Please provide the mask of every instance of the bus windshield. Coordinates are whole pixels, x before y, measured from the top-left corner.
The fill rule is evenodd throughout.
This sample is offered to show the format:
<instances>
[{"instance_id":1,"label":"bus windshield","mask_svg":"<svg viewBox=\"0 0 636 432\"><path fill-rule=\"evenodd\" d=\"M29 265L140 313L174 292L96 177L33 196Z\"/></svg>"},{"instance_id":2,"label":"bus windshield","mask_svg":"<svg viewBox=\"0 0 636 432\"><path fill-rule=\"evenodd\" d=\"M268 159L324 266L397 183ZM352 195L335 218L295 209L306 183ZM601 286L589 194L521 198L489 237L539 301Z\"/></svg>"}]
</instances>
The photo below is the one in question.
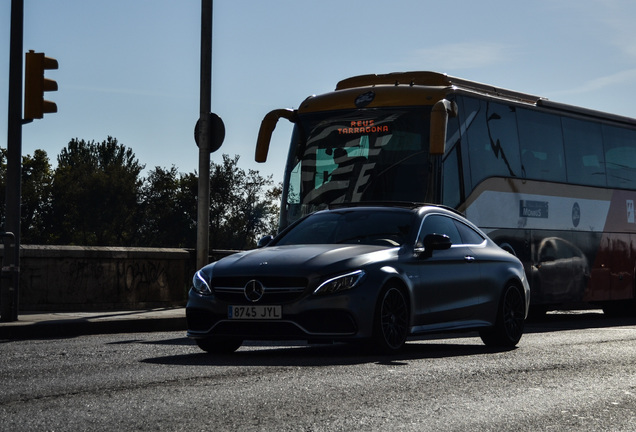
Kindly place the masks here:
<instances>
[{"instance_id":1,"label":"bus windshield","mask_svg":"<svg viewBox=\"0 0 636 432\"><path fill-rule=\"evenodd\" d=\"M315 113L302 115L296 124L288 161L285 196L286 205L283 210L286 224L304 215L332 204L367 201L396 201L425 202L428 183L428 161L430 114L430 107L407 107L409 108L374 109Z\"/></svg>"}]
</instances>

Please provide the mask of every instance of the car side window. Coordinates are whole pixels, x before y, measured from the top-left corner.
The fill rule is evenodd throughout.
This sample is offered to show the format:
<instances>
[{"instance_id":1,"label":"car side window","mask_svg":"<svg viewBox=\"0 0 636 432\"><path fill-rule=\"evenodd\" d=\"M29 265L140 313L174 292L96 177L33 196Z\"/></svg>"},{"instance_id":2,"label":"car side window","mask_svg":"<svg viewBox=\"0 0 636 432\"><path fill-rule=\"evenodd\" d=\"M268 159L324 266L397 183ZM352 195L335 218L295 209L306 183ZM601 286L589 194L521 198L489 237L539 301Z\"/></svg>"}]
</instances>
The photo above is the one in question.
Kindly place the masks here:
<instances>
[{"instance_id":1,"label":"car side window","mask_svg":"<svg viewBox=\"0 0 636 432\"><path fill-rule=\"evenodd\" d=\"M459 221L453 220L459 232L462 239L462 244L477 245L483 243L484 239L480 234L470 227Z\"/></svg>"},{"instance_id":2,"label":"car side window","mask_svg":"<svg viewBox=\"0 0 636 432\"><path fill-rule=\"evenodd\" d=\"M462 244L463 242L454 220L446 216L434 214L435 215L429 215L425 217L421 227L417 242L422 245L425 237L430 234L443 234L448 236L453 244Z\"/></svg>"}]
</instances>

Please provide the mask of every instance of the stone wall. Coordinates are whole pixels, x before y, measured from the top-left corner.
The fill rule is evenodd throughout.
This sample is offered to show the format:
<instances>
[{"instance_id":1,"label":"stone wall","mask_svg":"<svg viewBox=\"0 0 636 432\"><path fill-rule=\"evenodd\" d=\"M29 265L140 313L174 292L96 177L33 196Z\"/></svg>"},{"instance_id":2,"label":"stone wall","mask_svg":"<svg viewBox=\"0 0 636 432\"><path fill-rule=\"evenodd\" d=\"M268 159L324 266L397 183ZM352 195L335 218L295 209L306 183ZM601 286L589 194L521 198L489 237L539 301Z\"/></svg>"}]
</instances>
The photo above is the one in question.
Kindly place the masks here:
<instances>
[{"instance_id":1,"label":"stone wall","mask_svg":"<svg viewBox=\"0 0 636 432\"><path fill-rule=\"evenodd\" d=\"M196 257L194 251L183 249L55 246L44 246L22 245L21 250L19 311L97 311L138 309L180 306L185 305L187 294L195 268ZM212 260L216 260L234 251L212 251Z\"/></svg>"}]
</instances>

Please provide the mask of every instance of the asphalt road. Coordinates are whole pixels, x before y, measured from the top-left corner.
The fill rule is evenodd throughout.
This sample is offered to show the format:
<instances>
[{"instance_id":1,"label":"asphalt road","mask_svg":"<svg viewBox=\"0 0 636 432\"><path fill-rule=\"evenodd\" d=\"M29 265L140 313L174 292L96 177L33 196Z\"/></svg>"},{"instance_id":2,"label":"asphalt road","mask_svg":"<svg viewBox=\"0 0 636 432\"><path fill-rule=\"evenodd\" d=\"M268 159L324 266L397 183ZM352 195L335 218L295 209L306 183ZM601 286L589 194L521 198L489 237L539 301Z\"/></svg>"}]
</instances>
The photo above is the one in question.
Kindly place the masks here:
<instances>
[{"instance_id":1,"label":"asphalt road","mask_svg":"<svg viewBox=\"0 0 636 432\"><path fill-rule=\"evenodd\" d=\"M249 344L233 355L216 357L205 354L184 337L184 332L117 334L56 339L0 341L0 429L8 431L113 430L374 431L636 431L636 320L609 320L601 314L576 314L568 315L549 315L547 320L530 324L517 349L506 351L488 350L474 334L462 334L412 341L398 357L374 356L347 345L319 346L267 345Z\"/></svg>"}]
</instances>

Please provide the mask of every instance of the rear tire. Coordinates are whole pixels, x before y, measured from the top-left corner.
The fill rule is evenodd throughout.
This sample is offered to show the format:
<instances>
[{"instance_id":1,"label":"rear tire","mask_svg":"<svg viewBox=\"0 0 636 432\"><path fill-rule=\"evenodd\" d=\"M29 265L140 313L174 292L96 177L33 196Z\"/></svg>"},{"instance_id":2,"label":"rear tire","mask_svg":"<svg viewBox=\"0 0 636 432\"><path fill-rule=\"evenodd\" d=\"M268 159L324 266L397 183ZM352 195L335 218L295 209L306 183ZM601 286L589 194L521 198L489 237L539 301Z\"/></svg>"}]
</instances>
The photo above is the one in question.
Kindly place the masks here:
<instances>
[{"instance_id":1,"label":"rear tire","mask_svg":"<svg viewBox=\"0 0 636 432\"><path fill-rule=\"evenodd\" d=\"M381 353L394 353L400 351L404 346L409 330L409 319L408 304L405 296L402 290L394 286L389 286L381 292L376 310L374 321L374 336L373 338L374 348Z\"/></svg>"},{"instance_id":2,"label":"rear tire","mask_svg":"<svg viewBox=\"0 0 636 432\"><path fill-rule=\"evenodd\" d=\"M503 292L498 309L495 326L480 331L480 336L485 345L491 347L501 347L510 348L516 346L523 334L525 321L525 301L523 295L518 287L513 284L509 284Z\"/></svg>"},{"instance_id":3,"label":"rear tire","mask_svg":"<svg viewBox=\"0 0 636 432\"><path fill-rule=\"evenodd\" d=\"M227 354L235 352L242 344L242 340L238 339L218 338L207 338L205 339L197 339L195 340L197 344L202 350L207 352L211 354Z\"/></svg>"}]
</instances>

